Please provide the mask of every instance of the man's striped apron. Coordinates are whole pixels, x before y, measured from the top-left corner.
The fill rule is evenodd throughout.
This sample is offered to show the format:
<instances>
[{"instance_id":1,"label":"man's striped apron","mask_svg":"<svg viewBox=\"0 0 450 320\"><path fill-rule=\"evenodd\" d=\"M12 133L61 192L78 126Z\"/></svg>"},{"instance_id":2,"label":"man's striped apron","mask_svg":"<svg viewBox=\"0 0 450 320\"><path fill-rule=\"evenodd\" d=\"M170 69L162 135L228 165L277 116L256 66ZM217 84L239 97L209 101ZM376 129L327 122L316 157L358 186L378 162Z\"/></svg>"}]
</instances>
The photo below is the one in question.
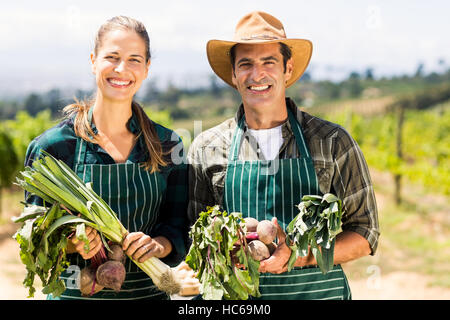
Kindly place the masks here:
<instances>
[{"instance_id":1,"label":"man's striped apron","mask_svg":"<svg viewBox=\"0 0 450 320\"><path fill-rule=\"evenodd\" d=\"M161 173L157 172L152 174L142 168L142 164L129 162L107 165L85 163L87 142L78 137L75 156L74 170L83 181L92 183L93 190L104 199L117 215L124 226L129 232L141 231L146 234L150 234L157 219L162 198L167 186L166 181ZM66 289L59 299L159 299L168 299L167 295L156 287L149 276L139 268L127 257L125 264L126 278L119 293L106 288L90 297L82 297L76 283L79 270L90 264L90 260L84 260L78 253L68 255L71 266L66 271L62 273L61 278L65 281ZM48 299L54 299L50 294Z\"/></svg>"},{"instance_id":2,"label":"man's striped apron","mask_svg":"<svg viewBox=\"0 0 450 320\"><path fill-rule=\"evenodd\" d=\"M290 123L300 152L300 158L251 161L238 160L239 151L244 131L245 114L239 121L233 136L228 162L223 203L224 209L228 212L242 212L243 217L252 217L258 220L270 220L275 216L283 230L298 213L296 206L304 194L320 194L319 186L312 159L310 155L303 136L301 127L291 111L287 108ZM351 292L345 275L340 265L336 265L324 276L318 267L295 267L291 271L280 274L262 273L260 277L260 285L261 299L273 300L278 299L291 300L310 299L351 299Z\"/></svg>"}]
</instances>

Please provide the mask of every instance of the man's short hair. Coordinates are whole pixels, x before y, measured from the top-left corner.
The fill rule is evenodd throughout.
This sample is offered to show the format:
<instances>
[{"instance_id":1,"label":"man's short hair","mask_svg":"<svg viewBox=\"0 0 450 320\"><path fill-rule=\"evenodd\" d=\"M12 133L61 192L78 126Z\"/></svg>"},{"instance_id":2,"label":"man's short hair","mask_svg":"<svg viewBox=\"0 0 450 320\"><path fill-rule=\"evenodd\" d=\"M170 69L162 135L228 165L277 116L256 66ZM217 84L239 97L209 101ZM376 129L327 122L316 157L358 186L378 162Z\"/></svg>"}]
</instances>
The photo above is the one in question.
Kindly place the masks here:
<instances>
[{"instance_id":1,"label":"man's short hair","mask_svg":"<svg viewBox=\"0 0 450 320\"><path fill-rule=\"evenodd\" d=\"M286 72L286 66L287 62L292 56L292 52L289 46L281 42L279 42L280 46L280 52L283 56L283 60L284 72ZM235 54L236 46L239 44L234 44L230 49L230 60L232 67L234 73L235 67Z\"/></svg>"}]
</instances>

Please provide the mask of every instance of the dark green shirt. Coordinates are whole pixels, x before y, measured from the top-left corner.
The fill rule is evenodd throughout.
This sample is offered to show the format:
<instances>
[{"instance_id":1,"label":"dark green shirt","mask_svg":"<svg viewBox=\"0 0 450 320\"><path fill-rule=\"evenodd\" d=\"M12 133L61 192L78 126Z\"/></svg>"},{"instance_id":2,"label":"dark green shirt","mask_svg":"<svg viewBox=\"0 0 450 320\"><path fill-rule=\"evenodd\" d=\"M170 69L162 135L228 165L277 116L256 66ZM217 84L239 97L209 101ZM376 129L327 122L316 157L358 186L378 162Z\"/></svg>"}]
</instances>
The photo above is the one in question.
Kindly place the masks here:
<instances>
[{"instance_id":1,"label":"dark green shirt","mask_svg":"<svg viewBox=\"0 0 450 320\"><path fill-rule=\"evenodd\" d=\"M171 241L173 248L172 252L162 260L169 265L176 265L184 259L187 248L188 226L187 215L188 193L187 170L184 158L184 151L182 142L179 136L171 130L160 125L150 120L156 130L161 142L163 152L168 163L166 167L161 168L161 173L167 181L167 188L160 207L160 214L150 236L164 236ZM74 170L75 151L77 140L73 125L73 118L67 118L37 137L29 144L25 159L25 166L31 166L33 161L41 155L41 150L44 150L61 160ZM114 160L99 144L88 143L85 164L115 164ZM149 156L145 143L143 135L140 135L126 162L131 163L141 163L147 161ZM137 117L134 113L127 123L127 127L133 134L138 135L141 131ZM42 199L25 193L26 202L42 205ZM93 132L97 133L96 126L92 124Z\"/></svg>"}]
</instances>

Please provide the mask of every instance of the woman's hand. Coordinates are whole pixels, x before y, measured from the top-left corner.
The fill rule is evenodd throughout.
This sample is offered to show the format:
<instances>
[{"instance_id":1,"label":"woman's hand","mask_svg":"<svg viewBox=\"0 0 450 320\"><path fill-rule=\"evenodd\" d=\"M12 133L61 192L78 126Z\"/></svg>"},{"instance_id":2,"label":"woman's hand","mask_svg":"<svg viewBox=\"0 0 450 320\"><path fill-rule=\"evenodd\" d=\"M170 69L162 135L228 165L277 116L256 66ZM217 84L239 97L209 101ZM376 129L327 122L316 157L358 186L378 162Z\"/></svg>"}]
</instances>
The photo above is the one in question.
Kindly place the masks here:
<instances>
[{"instance_id":1,"label":"woman's hand","mask_svg":"<svg viewBox=\"0 0 450 320\"><path fill-rule=\"evenodd\" d=\"M78 240L74 235L69 240L67 246L67 253L73 253L78 252L82 257L82 258L86 260L91 258L100 251L102 247L102 243L101 238L97 231L93 227L86 226L86 234L89 241L89 250L90 251L86 252L84 247L86 242Z\"/></svg>"},{"instance_id":2,"label":"woman's hand","mask_svg":"<svg viewBox=\"0 0 450 320\"><path fill-rule=\"evenodd\" d=\"M125 238L123 242L122 247L125 253L134 260L141 263L153 256L160 258L167 256L172 250L172 246L169 240L164 237L158 237L152 238L142 232L133 232L128 234Z\"/></svg>"}]
</instances>

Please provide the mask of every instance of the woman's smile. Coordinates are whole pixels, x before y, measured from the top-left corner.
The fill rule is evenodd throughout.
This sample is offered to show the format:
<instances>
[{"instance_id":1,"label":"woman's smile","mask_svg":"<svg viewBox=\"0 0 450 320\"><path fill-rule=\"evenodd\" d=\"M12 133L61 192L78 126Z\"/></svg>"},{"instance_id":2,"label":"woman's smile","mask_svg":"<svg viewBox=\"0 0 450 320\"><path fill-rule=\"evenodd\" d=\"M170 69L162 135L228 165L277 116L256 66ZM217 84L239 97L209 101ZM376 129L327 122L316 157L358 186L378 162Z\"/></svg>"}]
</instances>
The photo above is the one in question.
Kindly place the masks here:
<instances>
[{"instance_id":1,"label":"woman's smile","mask_svg":"<svg viewBox=\"0 0 450 320\"><path fill-rule=\"evenodd\" d=\"M126 88L130 87L133 83L133 81L119 78L106 78L107 81L112 87L117 88Z\"/></svg>"}]
</instances>

